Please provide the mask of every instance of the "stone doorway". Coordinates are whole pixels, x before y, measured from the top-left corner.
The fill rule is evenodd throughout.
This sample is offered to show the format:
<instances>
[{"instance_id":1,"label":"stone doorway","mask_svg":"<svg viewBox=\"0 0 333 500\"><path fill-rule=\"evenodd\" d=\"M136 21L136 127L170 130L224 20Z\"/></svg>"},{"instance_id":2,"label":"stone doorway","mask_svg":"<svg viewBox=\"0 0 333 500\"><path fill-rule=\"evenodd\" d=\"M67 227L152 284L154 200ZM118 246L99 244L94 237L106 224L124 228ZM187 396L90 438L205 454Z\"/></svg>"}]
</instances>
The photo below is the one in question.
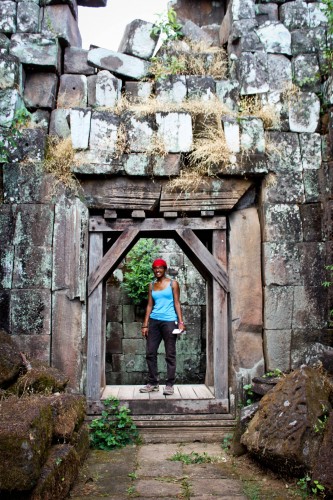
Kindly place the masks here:
<instances>
[{"instance_id":1,"label":"stone doorway","mask_svg":"<svg viewBox=\"0 0 333 500\"><path fill-rule=\"evenodd\" d=\"M102 216L92 217L90 223L89 275L88 286L88 348L87 371L87 397L91 410L99 408L101 394L105 386L105 319L106 279L141 236L174 238L207 281L207 304L209 304L207 316L207 367L205 381L207 386L213 387L214 400L198 400L194 406L168 401L168 412L203 413L212 412L225 413L229 412L228 387L228 324L227 303L228 277L226 269L226 217L155 219L145 219L141 221L130 219L106 220ZM150 405L150 412L154 413L154 405ZM158 412L162 411L159 403ZM142 406L137 405L139 411Z\"/></svg>"}]
</instances>

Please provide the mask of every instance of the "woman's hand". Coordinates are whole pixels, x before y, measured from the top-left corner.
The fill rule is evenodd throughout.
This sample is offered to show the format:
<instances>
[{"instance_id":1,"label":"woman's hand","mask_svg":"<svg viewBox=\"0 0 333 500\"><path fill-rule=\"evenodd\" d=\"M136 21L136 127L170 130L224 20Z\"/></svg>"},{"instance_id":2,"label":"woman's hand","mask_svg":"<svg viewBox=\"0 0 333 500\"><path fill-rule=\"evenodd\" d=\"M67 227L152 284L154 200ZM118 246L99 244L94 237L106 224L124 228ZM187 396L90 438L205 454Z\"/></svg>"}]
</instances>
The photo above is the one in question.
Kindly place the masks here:
<instances>
[{"instance_id":1,"label":"woman's hand","mask_svg":"<svg viewBox=\"0 0 333 500\"><path fill-rule=\"evenodd\" d=\"M148 335L148 326L142 326L141 328L141 332L143 337L147 337Z\"/></svg>"},{"instance_id":2,"label":"woman's hand","mask_svg":"<svg viewBox=\"0 0 333 500\"><path fill-rule=\"evenodd\" d=\"M181 321L178 322L178 327L180 331L185 331L186 329L185 324Z\"/></svg>"}]
</instances>

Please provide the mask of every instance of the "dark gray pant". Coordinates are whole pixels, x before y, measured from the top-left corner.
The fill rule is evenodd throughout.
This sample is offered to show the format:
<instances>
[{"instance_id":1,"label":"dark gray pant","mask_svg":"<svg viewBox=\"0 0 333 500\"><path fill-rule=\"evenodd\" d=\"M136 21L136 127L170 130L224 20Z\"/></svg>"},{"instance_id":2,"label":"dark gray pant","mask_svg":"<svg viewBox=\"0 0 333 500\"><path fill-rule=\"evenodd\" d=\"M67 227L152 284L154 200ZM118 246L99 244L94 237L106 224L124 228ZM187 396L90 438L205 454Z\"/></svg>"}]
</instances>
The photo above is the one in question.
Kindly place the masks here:
<instances>
[{"instance_id":1,"label":"dark gray pant","mask_svg":"<svg viewBox=\"0 0 333 500\"><path fill-rule=\"evenodd\" d=\"M156 386L159 382L158 380L157 355L159 346L162 340L164 341L165 351L165 356L167 367L167 376L166 385L170 385L173 386L175 381L176 365L176 345L177 335L172 334L173 329L177 327L176 326L174 321L163 321L150 319L149 324L149 328L146 347L146 357L148 368L148 383Z\"/></svg>"}]
</instances>

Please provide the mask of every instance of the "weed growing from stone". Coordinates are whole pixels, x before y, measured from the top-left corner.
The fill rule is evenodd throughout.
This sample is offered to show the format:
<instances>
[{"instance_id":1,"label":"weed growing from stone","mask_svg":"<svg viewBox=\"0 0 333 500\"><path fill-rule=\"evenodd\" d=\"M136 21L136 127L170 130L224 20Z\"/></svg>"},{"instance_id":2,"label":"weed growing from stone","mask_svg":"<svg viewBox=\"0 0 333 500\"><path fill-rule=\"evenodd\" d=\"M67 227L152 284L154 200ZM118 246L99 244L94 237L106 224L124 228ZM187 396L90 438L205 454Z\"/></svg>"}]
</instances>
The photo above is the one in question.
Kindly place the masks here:
<instances>
[{"instance_id":1,"label":"weed growing from stone","mask_svg":"<svg viewBox=\"0 0 333 500\"><path fill-rule=\"evenodd\" d=\"M214 166L228 163L230 152L226 143L224 133L221 126L207 125L202 131L198 133L193 144L193 149L188 158L189 158L190 165L196 168L201 172L209 176L214 173Z\"/></svg>"},{"instance_id":2,"label":"weed growing from stone","mask_svg":"<svg viewBox=\"0 0 333 500\"><path fill-rule=\"evenodd\" d=\"M92 421L90 425L90 438L92 447L103 450L111 450L123 447L132 442L136 442L138 437L138 432L136 427L130 414L130 410L124 406L119 407L120 401L114 397L109 397L103 403L105 408L102 412L102 416L99 418Z\"/></svg>"},{"instance_id":3,"label":"weed growing from stone","mask_svg":"<svg viewBox=\"0 0 333 500\"><path fill-rule=\"evenodd\" d=\"M158 134L157 132L154 132L152 136L150 141L149 146L146 150L146 154L148 155L152 155L160 157L165 157L168 153L164 142L162 138Z\"/></svg>"},{"instance_id":4,"label":"weed growing from stone","mask_svg":"<svg viewBox=\"0 0 333 500\"><path fill-rule=\"evenodd\" d=\"M239 117L250 116L257 117L262 120L264 125L265 129L275 129L279 128L280 120L275 108L270 104L264 104L259 96L255 95L256 96L246 96L241 98L239 102Z\"/></svg>"},{"instance_id":5,"label":"weed growing from stone","mask_svg":"<svg viewBox=\"0 0 333 500\"><path fill-rule=\"evenodd\" d=\"M25 108L21 108L15 112L14 118L11 125L8 129L4 127L2 128L3 132L0 136L0 163L5 163L9 161L10 150L17 147L19 138L22 137L22 128L24 128L29 120L31 115Z\"/></svg>"},{"instance_id":6,"label":"weed growing from stone","mask_svg":"<svg viewBox=\"0 0 333 500\"><path fill-rule=\"evenodd\" d=\"M161 36L163 40L174 40L182 38L182 27L177 21L177 16L175 11L172 7L168 9L167 13L158 14L157 18L151 31L151 35L154 37L158 37Z\"/></svg>"},{"instance_id":7,"label":"weed growing from stone","mask_svg":"<svg viewBox=\"0 0 333 500\"><path fill-rule=\"evenodd\" d=\"M243 386L243 388L245 395L245 404L247 405L251 405L254 401L254 395L253 388L252 384L247 384Z\"/></svg>"},{"instance_id":8,"label":"weed growing from stone","mask_svg":"<svg viewBox=\"0 0 333 500\"><path fill-rule=\"evenodd\" d=\"M221 446L224 451L228 451L230 448L233 436L233 434L228 434L223 438Z\"/></svg>"},{"instance_id":9,"label":"weed growing from stone","mask_svg":"<svg viewBox=\"0 0 333 500\"><path fill-rule=\"evenodd\" d=\"M63 185L70 188L76 193L78 189L78 182L72 171L73 166L76 165L75 154L70 137L63 139L61 139L55 136L48 136L45 157L43 164L46 171L53 174L55 178L55 189L60 183Z\"/></svg>"},{"instance_id":10,"label":"weed growing from stone","mask_svg":"<svg viewBox=\"0 0 333 500\"><path fill-rule=\"evenodd\" d=\"M214 459L204 452L205 453L200 454L196 452L192 452L188 454L178 451L168 460L175 461L180 461L186 465L193 464L211 463L215 460Z\"/></svg>"},{"instance_id":11,"label":"weed growing from stone","mask_svg":"<svg viewBox=\"0 0 333 500\"><path fill-rule=\"evenodd\" d=\"M263 377L264 378L282 377L283 376L283 372L282 371L278 369L274 369L274 370L269 371L264 374Z\"/></svg>"},{"instance_id":12,"label":"weed growing from stone","mask_svg":"<svg viewBox=\"0 0 333 500\"><path fill-rule=\"evenodd\" d=\"M301 495L303 499L308 497L309 494L312 494L314 496L324 496L325 494L325 488L324 486L320 484L318 480L312 480L312 478L308 475L307 475L302 478L301 478L297 481L297 485L299 488Z\"/></svg>"}]
</instances>

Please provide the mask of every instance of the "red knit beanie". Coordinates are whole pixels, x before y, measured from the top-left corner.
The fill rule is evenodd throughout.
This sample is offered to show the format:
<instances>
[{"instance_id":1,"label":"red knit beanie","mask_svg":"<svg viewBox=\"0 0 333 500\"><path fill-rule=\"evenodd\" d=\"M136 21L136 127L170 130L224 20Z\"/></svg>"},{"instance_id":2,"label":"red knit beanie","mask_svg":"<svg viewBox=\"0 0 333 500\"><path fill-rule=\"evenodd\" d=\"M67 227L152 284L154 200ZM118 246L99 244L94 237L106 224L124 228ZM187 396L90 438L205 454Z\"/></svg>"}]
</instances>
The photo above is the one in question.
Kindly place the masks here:
<instances>
[{"instance_id":1,"label":"red knit beanie","mask_svg":"<svg viewBox=\"0 0 333 500\"><path fill-rule=\"evenodd\" d=\"M167 264L165 260L161 259L157 259L153 261L152 268L157 267L163 266L163 267L167 268Z\"/></svg>"}]
</instances>

